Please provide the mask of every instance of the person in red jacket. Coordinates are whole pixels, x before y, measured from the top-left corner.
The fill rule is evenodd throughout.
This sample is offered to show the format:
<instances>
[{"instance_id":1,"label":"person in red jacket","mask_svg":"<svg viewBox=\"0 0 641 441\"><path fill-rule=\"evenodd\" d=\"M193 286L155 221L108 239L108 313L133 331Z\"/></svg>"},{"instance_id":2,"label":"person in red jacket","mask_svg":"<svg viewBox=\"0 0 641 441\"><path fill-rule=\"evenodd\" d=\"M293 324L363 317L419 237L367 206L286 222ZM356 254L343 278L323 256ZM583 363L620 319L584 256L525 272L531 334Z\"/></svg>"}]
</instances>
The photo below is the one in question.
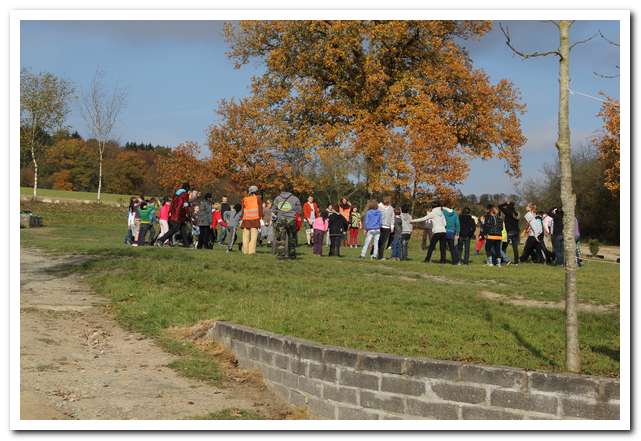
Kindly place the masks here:
<instances>
[{"instance_id":1,"label":"person in red jacket","mask_svg":"<svg viewBox=\"0 0 641 441\"><path fill-rule=\"evenodd\" d=\"M157 239L156 246L162 246L166 240L172 238L175 233L180 233L183 244L185 247L189 247L188 236L184 228L186 223L189 205L189 191L190 187L188 183L183 183L181 187L177 190L173 199L172 199L169 211L169 231Z\"/></svg>"},{"instance_id":2,"label":"person in red jacket","mask_svg":"<svg viewBox=\"0 0 641 441\"><path fill-rule=\"evenodd\" d=\"M313 196L309 195L307 201L303 206L303 215L304 219L307 245L310 246L313 244L313 227L315 219L319 216L320 212L317 204L314 200Z\"/></svg>"}]
</instances>

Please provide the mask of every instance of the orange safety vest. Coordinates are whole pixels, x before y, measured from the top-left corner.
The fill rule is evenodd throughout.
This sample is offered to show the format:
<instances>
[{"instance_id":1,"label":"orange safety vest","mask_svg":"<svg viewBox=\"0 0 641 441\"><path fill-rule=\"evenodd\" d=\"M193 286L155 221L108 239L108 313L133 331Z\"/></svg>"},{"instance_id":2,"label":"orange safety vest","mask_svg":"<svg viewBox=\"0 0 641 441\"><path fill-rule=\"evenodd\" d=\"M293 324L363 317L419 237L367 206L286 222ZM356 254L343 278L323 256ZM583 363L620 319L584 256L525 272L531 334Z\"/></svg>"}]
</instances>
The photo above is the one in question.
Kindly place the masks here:
<instances>
[{"instance_id":1,"label":"orange safety vest","mask_svg":"<svg viewBox=\"0 0 641 441\"><path fill-rule=\"evenodd\" d=\"M250 221L259 219L259 215L258 198L256 195L251 195L243 198L243 215L242 220Z\"/></svg>"}]
</instances>

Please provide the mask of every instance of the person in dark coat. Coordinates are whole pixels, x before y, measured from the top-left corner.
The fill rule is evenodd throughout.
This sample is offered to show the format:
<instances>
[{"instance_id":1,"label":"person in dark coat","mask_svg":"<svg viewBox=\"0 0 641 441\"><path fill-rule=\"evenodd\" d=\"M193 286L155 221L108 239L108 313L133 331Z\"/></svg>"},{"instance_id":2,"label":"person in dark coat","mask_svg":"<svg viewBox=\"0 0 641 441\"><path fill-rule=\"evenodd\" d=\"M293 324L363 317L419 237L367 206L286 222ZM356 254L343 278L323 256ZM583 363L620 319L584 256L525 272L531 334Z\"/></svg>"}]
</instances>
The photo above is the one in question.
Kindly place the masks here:
<instances>
[{"instance_id":1,"label":"person in dark coat","mask_svg":"<svg viewBox=\"0 0 641 441\"><path fill-rule=\"evenodd\" d=\"M328 229L330 240L330 247L329 256L336 256L340 257L340 246L345 232L347 232L349 226L348 222L343 215L333 210L328 217Z\"/></svg>"}]
</instances>

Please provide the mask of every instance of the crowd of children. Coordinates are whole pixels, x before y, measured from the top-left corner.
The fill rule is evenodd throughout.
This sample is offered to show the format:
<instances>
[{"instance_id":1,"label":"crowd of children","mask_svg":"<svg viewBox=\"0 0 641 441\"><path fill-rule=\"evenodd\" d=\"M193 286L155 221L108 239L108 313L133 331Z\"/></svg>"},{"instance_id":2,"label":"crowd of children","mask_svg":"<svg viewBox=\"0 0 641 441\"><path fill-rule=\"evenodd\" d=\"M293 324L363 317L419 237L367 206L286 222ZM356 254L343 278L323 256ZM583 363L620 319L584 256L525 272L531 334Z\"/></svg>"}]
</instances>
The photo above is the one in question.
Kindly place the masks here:
<instances>
[{"instance_id":1,"label":"crowd of children","mask_svg":"<svg viewBox=\"0 0 641 441\"><path fill-rule=\"evenodd\" d=\"M382 201L369 200L363 213L346 198L321 210L311 194L302 206L294 196L297 204L294 208L296 233L304 227L306 244L313 248L313 255L322 256L324 245L328 247L328 256L341 256L341 246L361 248L360 257L380 260L387 258L395 260L409 260L409 244L414 228L424 230L424 240L429 239L425 261L430 262L435 249L439 247L440 263L446 263L448 251L453 265L468 265L470 261L470 249L474 240L477 256L484 247L487 265L498 267L527 261L563 265L563 212L558 206L546 212L538 211L534 204L528 204L524 216L519 214L513 202L507 201L499 205L488 205L484 214L478 217L473 215L469 207L462 207L458 210L438 203L431 205L424 216L413 218L408 205L393 208L390 197L384 197ZM270 246L274 243L274 217L281 207L274 206L270 200L262 201L256 186L252 186L241 202L232 206L224 196L220 202L213 202L211 193L202 194L185 183L177 190L172 198L131 198L128 213L128 232L124 242L133 246L152 244L159 246L173 246L181 242L183 246L211 250L218 243L229 252L233 251L235 244L245 254L255 254L257 245L264 244ZM574 218L578 265L581 261L578 244L580 237L578 223ZM526 236L523 252L519 254L520 238ZM360 230L364 232L362 248L358 242ZM508 258L508 248L511 244L513 259ZM238 229L242 229L242 239L238 240Z\"/></svg>"}]
</instances>

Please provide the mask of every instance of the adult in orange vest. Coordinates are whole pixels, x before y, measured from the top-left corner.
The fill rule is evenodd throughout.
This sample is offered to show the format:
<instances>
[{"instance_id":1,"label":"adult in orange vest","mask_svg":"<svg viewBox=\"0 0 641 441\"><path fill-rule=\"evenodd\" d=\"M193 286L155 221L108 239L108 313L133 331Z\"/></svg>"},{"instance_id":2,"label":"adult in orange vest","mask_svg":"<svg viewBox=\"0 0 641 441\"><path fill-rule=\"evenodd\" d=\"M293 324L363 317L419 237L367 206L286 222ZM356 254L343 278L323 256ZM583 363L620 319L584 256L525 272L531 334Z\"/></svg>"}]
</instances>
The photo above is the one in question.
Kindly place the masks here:
<instances>
[{"instance_id":1,"label":"adult in orange vest","mask_svg":"<svg viewBox=\"0 0 641 441\"><path fill-rule=\"evenodd\" d=\"M261 198L258 195L258 189L254 184L248 188L248 196L244 197L242 201L242 216L241 220L242 236L242 250L243 254L255 254L257 245L258 233L263 215L263 206Z\"/></svg>"}]
</instances>

